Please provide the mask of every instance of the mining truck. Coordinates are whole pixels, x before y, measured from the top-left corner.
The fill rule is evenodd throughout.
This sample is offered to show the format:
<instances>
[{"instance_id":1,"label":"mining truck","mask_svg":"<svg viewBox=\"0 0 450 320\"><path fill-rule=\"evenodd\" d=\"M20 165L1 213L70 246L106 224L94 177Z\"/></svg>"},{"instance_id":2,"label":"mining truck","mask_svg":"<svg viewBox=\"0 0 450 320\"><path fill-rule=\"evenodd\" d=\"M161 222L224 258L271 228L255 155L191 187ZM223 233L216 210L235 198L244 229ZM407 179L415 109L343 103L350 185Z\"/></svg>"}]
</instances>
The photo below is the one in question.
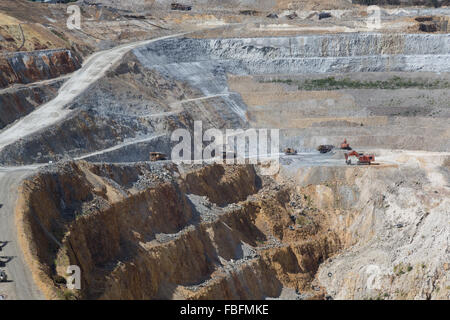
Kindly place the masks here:
<instances>
[{"instance_id":1,"label":"mining truck","mask_svg":"<svg viewBox=\"0 0 450 320\"><path fill-rule=\"evenodd\" d=\"M192 6L182 4L178 3L172 3L171 6L171 10L187 11L191 11L192 10Z\"/></svg>"},{"instance_id":2,"label":"mining truck","mask_svg":"<svg viewBox=\"0 0 450 320\"><path fill-rule=\"evenodd\" d=\"M159 161L167 160L167 156L165 154L157 152L151 152L150 155L150 161L154 162Z\"/></svg>"},{"instance_id":3,"label":"mining truck","mask_svg":"<svg viewBox=\"0 0 450 320\"><path fill-rule=\"evenodd\" d=\"M327 153L331 152L334 148L334 146L332 145L321 145L316 149L321 153Z\"/></svg>"},{"instance_id":4,"label":"mining truck","mask_svg":"<svg viewBox=\"0 0 450 320\"><path fill-rule=\"evenodd\" d=\"M375 156L371 154L370 155L366 155L362 153L359 153L355 151L353 151L349 153L345 153L346 164L349 165L351 165L352 164L351 159L352 156L356 157L358 166L359 165L369 165L373 162L375 161Z\"/></svg>"},{"instance_id":5,"label":"mining truck","mask_svg":"<svg viewBox=\"0 0 450 320\"><path fill-rule=\"evenodd\" d=\"M326 18L330 18L332 17L331 13L327 12L321 12L319 15L319 20L326 19Z\"/></svg>"},{"instance_id":6,"label":"mining truck","mask_svg":"<svg viewBox=\"0 0 450 320\"><path fill-rule=\"evenodd\" d=\"M222 158L223 160L230 159L236 159L237 157L236 153L233 151L223 151L222 154Z\"/></svg>"},{"instance_id":7,"label":"mining truck","mask_svg":"<svg viewBox=\"0 0 450 320\"><path fill-rule=\"evenodd\" d=\"M0 282L6 282L7 280L7 276L5 271L1 270L0 271Z\"/></svg>"},{"instance_id":8,"label":"mining truck","mask_svg":"<svg viewBox=\"0 0 450 320\"><path fill-rule=\"evenodd\" d=\"M297 155L297 150L296 150L292 148L286 148L284 151L285 155Z\"/></svg>"}]
</instances>

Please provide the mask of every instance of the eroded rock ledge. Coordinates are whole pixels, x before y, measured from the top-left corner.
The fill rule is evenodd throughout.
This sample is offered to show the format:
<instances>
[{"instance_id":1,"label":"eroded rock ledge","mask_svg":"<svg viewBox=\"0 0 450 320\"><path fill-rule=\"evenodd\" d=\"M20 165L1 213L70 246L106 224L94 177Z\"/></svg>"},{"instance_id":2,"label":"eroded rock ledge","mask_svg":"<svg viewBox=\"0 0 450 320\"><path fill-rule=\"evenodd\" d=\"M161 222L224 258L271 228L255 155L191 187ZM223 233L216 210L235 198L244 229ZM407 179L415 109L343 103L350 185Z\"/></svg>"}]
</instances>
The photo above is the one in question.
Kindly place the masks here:
<instances>
[{"instance_id":1,"label":"eroded rock ledge","mask_svg":"<svg viewBox=\"0 0 450 320\"><path fill-rule=\"evenodd\" d=\"M21 242L35 277L43 292L50 298L109 299L314 299L328 297L343 299L441 299L448 295L448 246L445 240L448 235L448 189L444 183L449 171L447 155L435 155L399 153L397 162L409 165L389 164L368 167L326 166L305 167L285 164L277 177L259 176L259 167L247 165L231 166L216 165L196 166L178 166L168 162L112 165L81 162L62 163L51 169L44 169L24 182L18 203L17 214L19 233L27 236ZM66 291L61 284L67 265L79 265L82 271L82 291ZM422 167L411 163L411 157L426 165Z\"/></svg>"},{"instance_id":2,"label":"eroded rock ledge","mask_svg":"<svg viewBox=\"0 0 450 320\"><path fill-rule=\"evenodd\" d=\"M81 58L70 51L65 49L57 49L53 50L47 50L28 52L20 52L9 54L4 54L0 56L0 88L4 88L14 84L25 84L55 78L65 74L73 72L81 67Z\"/></svg>"},{"instance_id":3,"label":"eroded rock ledge","mask_svg":"<svg viewBox=\"0 0 450 320\"><path fill-rule=\"evenodd\" d=\"M89 164L85 162L70 162L40 173L24 182L18 208L18 226L28 238L22 240L24 250L42 290L51 298L74 298L75 294L64 290L58 285L68 265L80 265L82 272L82 289L75 297L83 299L256 299L278 297L286 290L291 290L292 299L323 297L324 292L318 287L311 287L311 283L320 264L343 246L340 236L332 230L326 213L314 208L306 198L294 194L289 188L278 185L272 179L260 178L253 166L230 166L214 165L196 168L177 167L173 165L140 163L136 165Z\"/></svg>"}]
</instances>

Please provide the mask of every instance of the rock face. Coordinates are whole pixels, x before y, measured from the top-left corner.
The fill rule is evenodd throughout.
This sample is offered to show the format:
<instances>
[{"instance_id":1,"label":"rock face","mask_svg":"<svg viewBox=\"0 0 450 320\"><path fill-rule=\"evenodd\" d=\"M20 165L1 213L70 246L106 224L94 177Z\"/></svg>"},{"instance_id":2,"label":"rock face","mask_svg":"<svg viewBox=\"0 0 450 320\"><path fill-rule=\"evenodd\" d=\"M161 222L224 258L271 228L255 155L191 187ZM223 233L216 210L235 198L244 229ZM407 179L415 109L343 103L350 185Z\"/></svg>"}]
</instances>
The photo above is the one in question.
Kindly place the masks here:
<instances>
[{"instance_id":1,"label":"rock face","mask_svg":"<svg viewBox=\"0 0 450 320\"><path fill-rule=\"evenodd\" d=\"M120 64L103 79L95 84L69 106L74 111L70 117L50 128L6 147L0 154L1 161L5 163L29 163L76 157L94 153L89 159L93 160L114 159L114 161L147 161L151 150L171 154L172 147L175 143L169 140L174 129L185 128L192 131L194 119L203 122L204 129L212 128L241 128L246 126L245 121L218 96L205 99L199 90L186 83L152 70L146 70L133 55L129 54ZM147 151L142 147L139 152L135 146L124 140L133 140L141 145L146 145ZM95 152L107 149L118 145L123 147L103 153Z\"/></svg>"},{"instance_id":2,"label":"rock face","mask_svg":"<svg viewBox=\"0 0 450 320\"><path fill-rule=\"evenodd\" d=\"M436 35L404 34L348 33L350 34L298 36L293 37L226 39L171 39L153 44L145 48L135 49L137 56L146 66L158 68L160 66L170 72L170 68L179 64L184 68L203 67L208 74L214 71L216 75L221 70L235 74L283 74L316 73L361 72L402 71L439 71L444 72L450 70L441 64L449 61L449 34ZM192 77L199 74L194 72ZM181 72L180 77L185 74Z\"/></svg>"},{"instance_id":3,"label":"rock face","mask_svg":"<svg viewBox=\"0 0 450 320\"><path fill-rule=\"evenodd\" d=\"M252 299L277 298L292 290L287 299L323 298L326 293L336 299L449 299L448 238L448 188L444 183L449 176L448 157L414 153L384 154L383 162L390 157L406 166L388 165L365 167L346 167L319 166L298 168L295 164L286 165L275 179L259 176L253 166L177 166L167 163L142 163L122 165L92 164L81 162L60 164L51 170L45 170L25 181L17 210L19 230L27 236L25 254L37 276L36 280L47 297L93 299ZM79 265L82 271L82 290L78 292L66 291L54 282L64 274L68 265Z\"/></svg>"},{"instance_id":4,"label":"rock face","mask_svg":"<svg viewBox=\"0 0 450 320\"><path fill-rule=\"evenodd\" d=\"M426 6L433 6L437 7L444 6L449 4L449 0L438 0L434 1L422 0L401 0L397 3L406 6L419 6L417 5ZM353 0L352 2L354 3L367 5L369 1L371 5L384 5L390 1L382 0L376 0L372 1L362 0Z\"/></svg>"},{"instance_id":5,"label":"rock face","mask_svg":"<svg viewBox=\"0 0 450 320\"><path fill-rule=\"evenodd\" d=\"M446 137L450 115L448 106L450 74L401 73L366 73L327 75L296 75L228 76L230 89L239 93L246 105L250 126L264 128L280 128L280 140L281 148L293 147L299 150L316 150L317 146L329 144L339 146L344 139L348 139L356 150L366 148L382 148L437 151L449 151L450 143ZM379 88L379 84L387 79L401 79L403 83L417 82L423 84L441 81L445 84L445 88L432 88L426 89L419 86L412 88ZM327 84L331 80L360 84L369 83L376 84L371 88L360 88L356 86L338 90L328 88ZM312 89L304 89L301 84L305 81L315 81L322 84Z\"/></svg>"},{"instance_id":6,"label":"rock face","mask_svg":"<svg viewBox=\"0 0 450 320\"><path fill-rule=\"evenodd\" d=\"M0 129L33 111L37 107L53 98L56 94L63 81L56 81L48 84L29 86L24 86L17 88L4 89L0 91Z\"/></svg>"},{"instance_id":7,"label":"rock face","mask_svg":"<svg viewBox=\"0 0 450 320\"><path fill-rule=\"evenodd\" d=\"M69 118L55 126L5 148L0 154L0 160L8 164L39 162L81 156L88 156L90 152L106 149L125 143L125 139L135 139L139 144L141 139L164 135L167 142L174 128L185 128L192 130L194 120L202 120L205 128L247 128L249 124L249 115L246 104L239 93L229 89L228 74L245 75L281 73L290 74L325 73L329 72L436 71L442 72L449 71L449 35L357 33L353 34L244 39L166 39L134 50L110 73L69 106L76 111ZM94 159L108 160L108 154L116 161L123 159L138 161L147 160L139 152L134 159L130 159L130 153L123 150L131 150L135 147L127 144L125 149L95 155ZM161 138L146 144L150 150L167 153L168 150L154 150L161 147ZM368 124L377 124L388 119L368 119ZM363 121L356 119L350 124L361 125ZM327 143L320 141L312 141L315 145ZM328 126L332 121L320 120ZM362 108L361 113L366 117L367 111ZM385 139L381 137L377 140L382 144ZM424 145L422 138L416 140ZM297 119L291 117L288 123ZM362 143L372 138L368 136ZM431 146L440 144L426 144Z\"/></svg>"},{"instance_id":8,"label":"rock face","mask_svg":"<svg viewBox=\"0 0 450 320\"><path fill-rule=\"evenodd\" d=\"M61 163L50 169L44 169L24 183L18 209L20 233L27 235L25 251L41 287L50 298L116 299L256 299L281 297L288 289L302 293L290 298L322 298L326 292L336 298L447 298L448 291L448 161L441 157L423 159L420 155L376 154L376 158L391 164L367 167L349 167L324 165L306 169L309 163L286 164L286 173L272 178L259 176L254 166L176 166L170 162L122 164L92 164L77 161ZM408 139L416 146L428 134L431 148L446 148L446 144L437 143L447 128L422 129L422 124L443 125L441 118L388 117L374 104L358 105L353 97L336 92L324 98L317 92L307 94L291 90L270 98L293 97L293 101L270 100L280 108L264 116L264 91L253 97L230 85L231 75L269 75L275 71L291 74L361 71L448 71L449 35L423 35L347 34L276 38L244 39L175 39L161 41L132 51L104 77L68 106L74 111L64 121L3 149L0 155L3 164L31 163L79 157L94 161L146 161L150 151L169 153L172 146L169 138L174 129L182 128L192 131L194 120L201 120L205 128L245 128L252 126L280 127L283 119L285 139L298 139L299 129L310 128L310 145L330 136L336 125L344 128L339 134L363 136L350 144L385 145ZM58 284L68 265L79 265L83 275L82 289L79 293L65 292ZM299 102L299 96L323 101L319 103ZM403 134L399 140L385 140L387 134ZM339 143L345 137L334 135L333 142ZM408 124L408 134L398 123Z\"/></svg>"},{"instance_id":9,"label":"rock face","mask_svg":"<svg viewBox=\"0 0 450 320\"><path fill-rule=\"evenodd\" d=\"M449 299L450 295L448 262L449 258L449 241L448 209L449 189L446 185L449 175L448 156L436 154L399 152L382 157L383 161L389 158L398 161L402 166L394 165L376 168L350 168L322 167L304 168L284 172L294 179L300 191L308 195L312 202L321 210L334 211L331 216L346 249L321 265L318 274L318 280L335 299Z\"/></svg>"},{"instance_id":10,"label":"rock face","mask_svg":"<svg viewBox=\"0 0 450 320\"><path fill-rule=\"evenodd\" d=\"M11 54L7 54L0 56L0 89L18 83L25 84L55 78L65 74L70 73L81 67L81 61L79 57L73 55L70 50L43 50L45 51L23 52L19 52Z\"/></svg>"},{"instance_id":11,"label":"rock face","mask_svg":"<svg viewBox=\"0 0 450 320\"><path fill-rule=\"evenodd\" d=\"M351 6L347 0L333 0L329 1L325 4L321 1L297 1L275 0L260 0L256 3L250 0L199 0L195 1L180 1L180 3L186 3L193 6L193 10L197 10L200 8L204 10L218 9L253 8L259 10L266 10L278 8L281 9L285 9L293 7L293 6L301 8L305 7L305 6L318 8L316 7L324 5L326 8L330 8L330 4L334 8L347 8ZM96 4L100 3L106 6L110 6L118 9L131 10L137 12L141 12L144 10L160 9L165 10L171 9L171 4L175 1L169 0L156 0L139 2L139 5L118 0L86 0L86 3Z\"/></svg>"},{"instance_id":12,"label":"rock face","mask_svg":"<svg viewBox=\"0 0 450 320\"><path fill-rule=\"evenodd\" d=\"M24 251L39 276L37 280L47 297L62 298L63 291L52 281L64 273L68 265L79 265L82 271L82 289L78 298L124 299L250 299L280 296L284 287L293 288L313 296L320 296L323 292L311 290L310 284L321 262L341 247L341 239L333 232L328 232L327 214L306 206L301 198L290 194L289 190L260 179L252 166L228 166L214 165L201 168L177 167L168 164L96 165L80 162L60 165L58 169L41 173L25 182L18 212L21 229L28 235L29 249ZM294 206L303 210L301 219L295 225L291 216ZM72 297L65 292L65 298Z\"/></svg>"}]
</instances>

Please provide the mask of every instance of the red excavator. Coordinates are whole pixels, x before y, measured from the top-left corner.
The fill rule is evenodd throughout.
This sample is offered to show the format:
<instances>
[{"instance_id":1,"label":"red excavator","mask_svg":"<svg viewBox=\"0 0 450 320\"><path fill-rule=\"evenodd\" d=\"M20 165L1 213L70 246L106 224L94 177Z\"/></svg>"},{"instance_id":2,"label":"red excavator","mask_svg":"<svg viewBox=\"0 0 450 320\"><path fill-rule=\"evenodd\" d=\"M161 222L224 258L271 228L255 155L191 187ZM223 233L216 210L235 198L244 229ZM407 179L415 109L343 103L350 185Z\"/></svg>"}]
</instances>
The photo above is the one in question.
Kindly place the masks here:
<instances>
[{"instance_id":1,"label":"red excavator","mask_svg":"<svg viewBox=\"0 0 450 320\"><path fill-rule=\"evenodd\" d=\"M344 150L352 150L352 149L346 139L344 139L343 144L342 142L340 148Z\"/></svg>"},{"instance_id":2,"label":"red excavator","mask_svg":"<svg viewBox=\"0 0 450 320\"><path fill-rule=\"evenodd\" d=\"M349 153L345 153L346 164L349 165L352 163L350 157L354 156L355 157L357 158L357 164L360 165L369 165L373 162L375 161L375 156L372 154L368 155L362 154L364 153L359 153L355 151L353 151Z\"/></svg>"}]
</instances>

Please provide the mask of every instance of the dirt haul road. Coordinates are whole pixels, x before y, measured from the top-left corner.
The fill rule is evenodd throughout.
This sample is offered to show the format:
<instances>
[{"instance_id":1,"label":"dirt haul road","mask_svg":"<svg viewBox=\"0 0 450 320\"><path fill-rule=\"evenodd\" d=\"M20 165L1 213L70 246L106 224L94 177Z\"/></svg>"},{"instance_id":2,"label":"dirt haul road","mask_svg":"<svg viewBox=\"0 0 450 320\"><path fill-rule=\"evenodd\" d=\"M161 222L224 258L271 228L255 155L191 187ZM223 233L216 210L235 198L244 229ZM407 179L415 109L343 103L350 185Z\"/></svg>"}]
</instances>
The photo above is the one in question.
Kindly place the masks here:
<instances>
[{"instance_id":1,"label":"dirt haul road","mask_svg":"<svg viewBox=\"0 0 450 320\"><path fill-rule=\"evenodd\" d=\"M30 270L25 262L17 240L15 221L15 208L17 196L17 190L21 182L26 176L32 172L32 168L26 167L18 169L0 169L0 246L2 249L0 252L0 268L6 271L8 278L8 282L4 283L0 283L0 298L7 299L18 299L22 300L39 299L44 298L34 283Z\"/></svg>"}]
</instances>

